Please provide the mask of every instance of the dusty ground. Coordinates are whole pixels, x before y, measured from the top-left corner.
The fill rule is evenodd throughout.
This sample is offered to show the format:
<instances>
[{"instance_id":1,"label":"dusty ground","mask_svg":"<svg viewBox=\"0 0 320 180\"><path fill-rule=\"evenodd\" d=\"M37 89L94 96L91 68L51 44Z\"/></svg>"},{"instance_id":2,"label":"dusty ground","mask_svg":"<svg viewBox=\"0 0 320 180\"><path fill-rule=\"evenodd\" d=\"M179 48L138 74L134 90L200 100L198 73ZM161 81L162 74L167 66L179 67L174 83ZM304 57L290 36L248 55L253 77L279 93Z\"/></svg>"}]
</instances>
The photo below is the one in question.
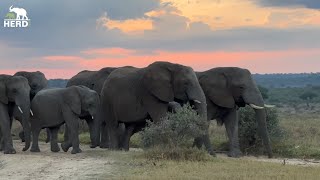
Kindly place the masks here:
<instances>
[{"instance_id":1,"label":"dusty ground","mask_svg":"<svg viewBox=\"0 0 320 180\"><path fill-rule=\"evenodd\" d=\"M12 155L4 155L0 152L0 179L20 180L65 179L71 180L72 179L112 179L116 177L117 173L117 165L116 160L109 156L108 155L105 150L99 148L91 149L86 145L81 146L83 153L75 155L70 154L70 150L67 154L63 152L55 153L50 152L50 145L42 142L40 144L41 153L21 152L24 144L16 140L14 143L18 154ZM318 166L320 167L320 161L295 159L268 159L264 157L244 157L239 159L239 160L243 159L255 161L259 161L286 164L284 165ZM219 154L218 158L229 158L223 154Z\"/></svg>"},{"instance_id":2,"label":"dusty ground","mask_svg":"<svg viewBox=\"0 0 320 180\"><path fill-rule=\"evenodd\" d=\"M82 146L83 153L74 155L73 156L70 152L66 153L65 152L53 153L50 150L50 145L43 143L39 143L41 151L40 153L22 152L23 144L18 141L14 141L16 151L17 149L17 154L12 155L8 155L0 154L0 179L20 180L55 179L98 179L103 174L104 177L108 177L108 173L110 173L110 177L112 177L113 170L111 161L108 157L100 156L94 156L95 151L106 151L99 148L95 149L91 149L86 145Z\"/></svg>"}]
</instances>

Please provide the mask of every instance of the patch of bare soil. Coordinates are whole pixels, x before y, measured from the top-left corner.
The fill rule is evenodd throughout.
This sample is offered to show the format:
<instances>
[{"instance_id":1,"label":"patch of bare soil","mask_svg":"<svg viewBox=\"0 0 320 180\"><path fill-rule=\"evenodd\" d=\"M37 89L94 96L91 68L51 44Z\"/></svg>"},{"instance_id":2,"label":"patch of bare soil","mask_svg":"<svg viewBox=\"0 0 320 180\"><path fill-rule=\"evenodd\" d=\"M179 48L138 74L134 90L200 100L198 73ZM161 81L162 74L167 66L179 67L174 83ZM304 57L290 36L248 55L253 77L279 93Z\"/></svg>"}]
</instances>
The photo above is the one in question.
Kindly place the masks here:
<instances>
[{"instance_id":1,"label":"patch of bare soil","mask_svg":"<svg viewBox=\"0 0 320 180\"><path fill-rule=\"evenodd\" d=\"M108 177L108 173L112 178L113 168L111 160L106 156L94 156L94 154L105 150L99 148L91 149L86 145L81 146L83 153L74 155L69 152L66 153L62 151L55 153L50 152L50 144L39 142L41 153L33 153L29 151L25 152L21 151L24 145L25 144L15 140L14 144L18 154L10 155L5 155L0 152L0 179L20 180L65 179L98 179L103 175L104 179Z\"/></svg>"}]
</instances>

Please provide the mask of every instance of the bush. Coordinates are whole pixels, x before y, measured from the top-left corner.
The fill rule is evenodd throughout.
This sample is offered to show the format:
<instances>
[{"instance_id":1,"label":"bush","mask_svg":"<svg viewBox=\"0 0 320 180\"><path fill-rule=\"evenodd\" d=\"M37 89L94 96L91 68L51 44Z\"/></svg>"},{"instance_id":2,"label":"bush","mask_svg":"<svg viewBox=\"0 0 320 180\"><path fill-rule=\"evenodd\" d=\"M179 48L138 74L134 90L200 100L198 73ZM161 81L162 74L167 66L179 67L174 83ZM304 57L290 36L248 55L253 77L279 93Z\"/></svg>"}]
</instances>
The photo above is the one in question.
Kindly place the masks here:
<instances>
[{"instance_id":1,"label":"bush","mask_svg":"<svg viewBox=\"0 0 320 180\"><path fill-rule=\"evenodd\" d=\"M263 144L261 139L257 131L257 124L254 110L253 109L249 107L244 107L246 108L241 108L239 114L240 115L239 120L239 139L241 148L243 152L248 153L258 153L258 152L263 150ZM275 142L273 143L279 142L283 139L284 135L284 131L281 129L277 112L277 110L273 108L269 109L266 109L266 118L269 135L271 142Z\"/></svg>"},{"instance_id":2,"label":"bush","mask_svg":"<svg viewBox=\"0 0 320 180\"><path fill-rule=\"evenodd\" d=\"M208 159L208 153L202 150L196 149L191 148L194 138L199 136L204 135L208 127L208 123L206 119L200 117L192 108L189 103L181 108L175 113L167 113L165 117L161 119L161 121L157 123L152 122L148 121L145 129L141 133L142 144L145 149L145 156L150 159L156 159L187 160L196 161Z\"/></svg>"},{"instance_id":3,"label":"bush","mask_svg":"<svg viewBox=\"0 0 320 180\"><path fill-rule=\"evenodd\" d=\"M196 137L204 135L208 127L208 122L204 118L200 118L196 111L193 110L191 106L188 104L182 107L183 108L178 109L176 113L172 113L168 112L165 117L162 118L160 122L156 123L148 121L146 127L142 133L142 139L143 147L147 148L154 146L167 146L171 148L181 147L187 144Z\"/></svg>"}]
</instances>

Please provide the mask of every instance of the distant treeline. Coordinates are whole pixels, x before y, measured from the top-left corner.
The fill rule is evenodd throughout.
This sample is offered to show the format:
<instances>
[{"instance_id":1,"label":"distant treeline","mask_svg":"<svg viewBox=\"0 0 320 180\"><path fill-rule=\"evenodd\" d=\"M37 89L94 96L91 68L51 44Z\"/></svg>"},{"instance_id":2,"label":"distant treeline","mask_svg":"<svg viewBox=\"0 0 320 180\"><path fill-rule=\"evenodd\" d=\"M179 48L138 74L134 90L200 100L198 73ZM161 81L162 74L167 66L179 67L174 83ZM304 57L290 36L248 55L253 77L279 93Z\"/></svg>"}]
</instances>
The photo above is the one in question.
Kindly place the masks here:
<instances>
[{"instance_id":1,"label":"distant treeline","mask_svg":"<svg viewBox=\"0 0 320 180\"><path fill-rule=\"evenodd\" d=\"M276 88L297 87L316 86L320 86L320 73L302 73L300 74L254 74L254 78L258 84L264 87L269 88Z\"/></svg>"},{"instance_id":2,"label":"distant treeline","mask_svg":"<svg viewBox=\"0 0 320 180\"><path fill-rule=\"evenodd\" d=\"M48 82L48 87L51 88L61 88L66 87L66 85L68 81L68 79L50 79Z\"/></svg>"},{"instance_id":3,"label":"distant treeline","mask_svg":"<svg viewBox=\"0 0 320 180\"><path fill-rule=\"evenodd\" d=\"M272 88L276 88L297 87L316 86L320 86L320 73L303 73L299 74L255 74L253 75L258 85L268 88L268 89ZM68 79L53 79L49 80L49 87L65 87L67 83Z\"/></svg>"}]
</instances>

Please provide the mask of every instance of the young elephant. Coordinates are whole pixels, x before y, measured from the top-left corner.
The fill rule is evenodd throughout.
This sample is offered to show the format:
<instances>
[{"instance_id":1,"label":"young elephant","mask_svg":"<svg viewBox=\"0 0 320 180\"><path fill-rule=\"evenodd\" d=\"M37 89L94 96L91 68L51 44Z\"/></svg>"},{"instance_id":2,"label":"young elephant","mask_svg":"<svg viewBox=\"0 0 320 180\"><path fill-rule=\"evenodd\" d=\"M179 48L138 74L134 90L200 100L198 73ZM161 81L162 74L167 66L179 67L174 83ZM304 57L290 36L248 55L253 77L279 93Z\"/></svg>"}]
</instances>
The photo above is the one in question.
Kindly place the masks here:
<instances>
[{"instance_id":1,"label":"young elephant","mask_svg":"<svg viewBox=\"0 0 320 180\"><path fill-rule=\"evenodd\" d=\"M57 137L59 128L62 124L66 123L68 129L69 137L61 146L66 153L70 147L73 147L71 154L80 153L78 132L79 122L79 117L89 115L92 117L90 133L92 144L96 145L98 142L99 124L96 120L96 113L99 102L99 96L95 91L83 86L70 86L72 87L65 88L49 89L40 91L33 100L31 105L34 115L31 121L31 128L33 136L33 141L31 149L31 152L39 152L38 139L41 129L45 128L49 128L51 135L51 151L56 152L60 151L57 142Z\"/></svg>"}]
</instances>

